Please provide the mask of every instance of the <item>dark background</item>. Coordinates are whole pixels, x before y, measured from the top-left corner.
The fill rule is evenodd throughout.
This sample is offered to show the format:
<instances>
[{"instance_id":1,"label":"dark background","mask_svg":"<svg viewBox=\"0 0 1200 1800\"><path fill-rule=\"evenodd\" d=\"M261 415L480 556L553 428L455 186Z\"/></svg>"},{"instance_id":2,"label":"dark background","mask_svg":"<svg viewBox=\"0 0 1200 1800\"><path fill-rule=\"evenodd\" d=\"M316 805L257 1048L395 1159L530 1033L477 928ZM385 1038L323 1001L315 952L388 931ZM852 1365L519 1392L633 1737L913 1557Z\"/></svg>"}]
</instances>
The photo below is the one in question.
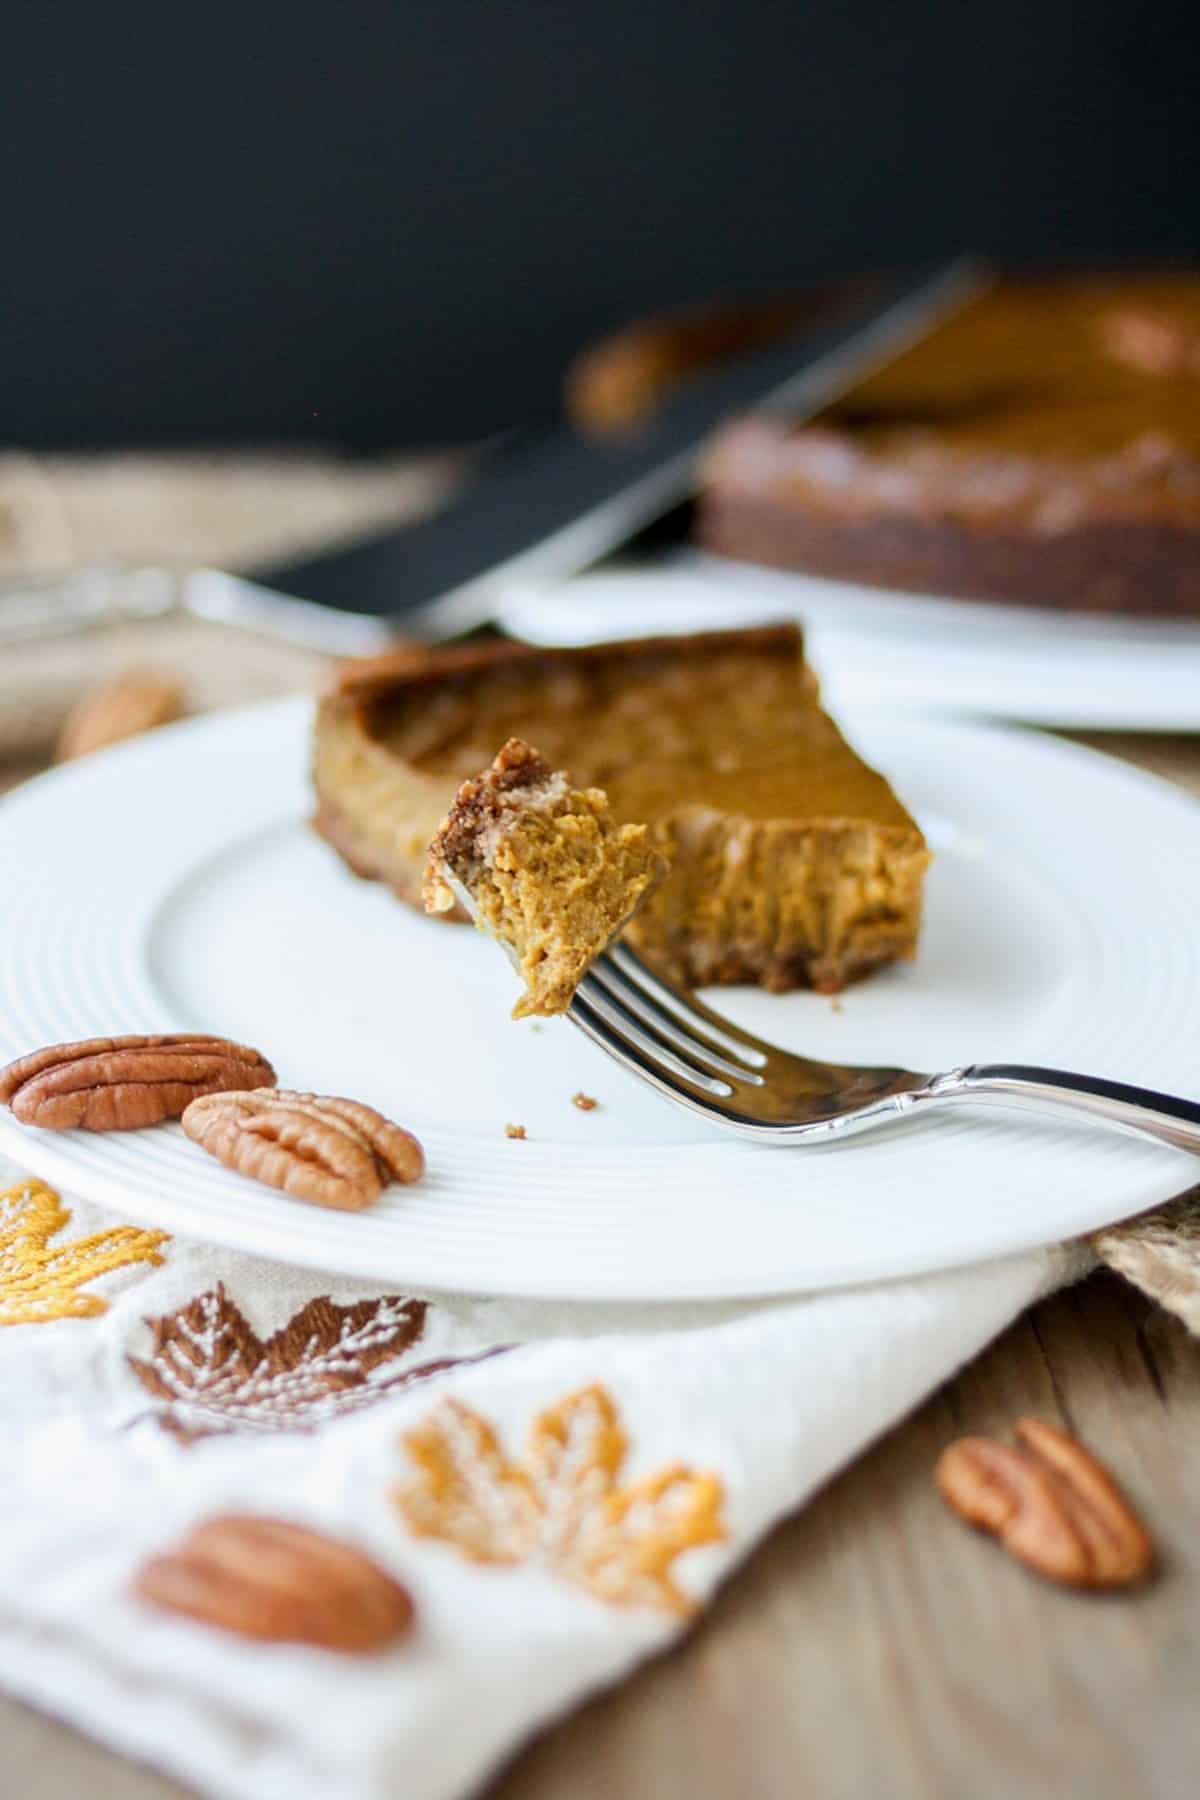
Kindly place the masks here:
<instances>
[{"instance_id":1,"label":"dark background","mask_svg":"<svg viewBox=\"0 0 1200 1800\"><path fill-rule=\"evenodd\" d=\"M823 5L691 0L424 0L423 5L374 1L46 0L9 11L0 33L6 268L0 351L0 440L27 446L322 438L360 448L452 440L553 409L562 365L575 348L627 318L697 298L787 289L813 277L909 263L967 244L1017 262L1185 252L1197 236L1196 17L1121 0L1007 0L1001 5L828 0Z\"/></svg>"}]
</instances>

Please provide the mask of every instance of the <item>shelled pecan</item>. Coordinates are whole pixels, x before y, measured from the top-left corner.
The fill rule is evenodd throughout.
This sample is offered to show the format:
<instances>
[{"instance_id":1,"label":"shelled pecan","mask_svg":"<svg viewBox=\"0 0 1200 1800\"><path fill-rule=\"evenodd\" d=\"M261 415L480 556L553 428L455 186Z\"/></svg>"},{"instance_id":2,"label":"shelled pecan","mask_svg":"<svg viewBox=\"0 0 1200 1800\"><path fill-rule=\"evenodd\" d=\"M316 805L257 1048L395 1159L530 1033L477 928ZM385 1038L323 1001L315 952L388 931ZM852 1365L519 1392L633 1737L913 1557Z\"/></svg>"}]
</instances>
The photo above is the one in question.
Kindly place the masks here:
<instances>
[{"instance_id":1,"label":"shelled pecan","mask_svg":"<svg viewBox=\"0 0 1200 1800\"><path fill-rule=\"evenodd\" d=\"M388 1182L415 1183L424 1172L424 1154L417 1138L368 1106L346 1099L280 1090L269 1093L221 1093L193 1101L182 1120L186 1134L226 1166L311 1203L343 1210L361 1210L374 1202Z\"/></svg>"},{"instance_id":2,"label":"shelled pecan","mask_svg":"<svg viewBox=\"0 0 1200 1800\"><path fill-rule=\"evenodd\" d=\"M94 1131L132 1130L181 1115L195 1098L227 1089L254 1089L273 1085L276 1078L270 1063L256 1050L210 1034L185 1033L98 1038L48 1047L21 1057L0 1070L0 1099L22 1123L47 1130L84 1129Z\"/></svg>"},{"instance_id":3,"label":"shelled pecan","mask_svg":"<svg viewBox=\"0 0 1200 1800\"><path fill-rule=\"evenodd\" d=\"M1200 378L1200 332L1166 313L1143 307L1115 310L1105 313L1099 321L1099 330L1105 348L1112 357L1141 374L1177 379L1183 377Z\"/></svg>"},{"instance_id":4,"label":"shelled pecan","mask_svg":"<svg viewBox=\"0 0 1200 1800\"><path fill-rule=\"evenodd\" d=\"M75 705L61 728L56 756L58 762L72 760L182 717L185 699L181 683L173 675L148 669L133 669L125 672L91 690Z\"/></svg>"},{"instance_id":5,"label":"shelled pecan","mask_svg":"<svg viewBox=\"0 0 1200 1800\"><path fill-rule=\"evenodd\" d=\"M291 1522L253 1515L219 1515L197 1525L177 1549L149 1560L134 1581L136 1595L152 1605L246 1637L277 1642L298 1642L343 1652L372 1652L399 1641L411 1628L415 1609L408 1591L376 1563L347 1544Z\"/></svg>"},{"instance_id":6,"label":"shelled pecan","mask_svg":"<svg viewBox=\"0 0 1200 1800\"><path fill-rule=\"evenodd\" d=\"M1109 1473L1083 1445L1062 1429L1032 1418L1020 1418L1014 1427L1015 1447L986 1437L965 1437L951 1444L940 1457L934 1477L944 1499L963 1519L996 1535L1011 1554L1048 1579L1083 1587L1118 1587L1141 1580L1153 1565L1154 1553L1150 1537Z\"/></svg>"}]
</instances>

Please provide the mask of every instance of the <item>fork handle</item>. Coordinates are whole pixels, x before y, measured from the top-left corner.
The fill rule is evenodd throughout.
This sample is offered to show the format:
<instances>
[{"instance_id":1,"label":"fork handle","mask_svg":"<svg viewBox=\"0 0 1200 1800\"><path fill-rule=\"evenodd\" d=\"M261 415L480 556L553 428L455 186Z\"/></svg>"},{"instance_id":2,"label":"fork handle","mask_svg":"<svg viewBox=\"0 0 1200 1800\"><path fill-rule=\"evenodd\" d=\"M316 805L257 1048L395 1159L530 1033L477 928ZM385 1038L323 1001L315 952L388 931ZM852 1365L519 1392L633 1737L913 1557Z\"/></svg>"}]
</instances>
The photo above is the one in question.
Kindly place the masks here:
<instances>
[{"instance_id":1,"label":"fork handle","mask_svg":"<svg viewBox=\"0 0 1200 1800\"><path fill-rule=\"evenodd\" d=\"M927 1091L930 1100L992 1101L1080 1116L1200 1155L1200 1103L1111 1080L1040 1067L1002 1064L968 1065L932 1080Z\"/></svg>"}]
</instances>

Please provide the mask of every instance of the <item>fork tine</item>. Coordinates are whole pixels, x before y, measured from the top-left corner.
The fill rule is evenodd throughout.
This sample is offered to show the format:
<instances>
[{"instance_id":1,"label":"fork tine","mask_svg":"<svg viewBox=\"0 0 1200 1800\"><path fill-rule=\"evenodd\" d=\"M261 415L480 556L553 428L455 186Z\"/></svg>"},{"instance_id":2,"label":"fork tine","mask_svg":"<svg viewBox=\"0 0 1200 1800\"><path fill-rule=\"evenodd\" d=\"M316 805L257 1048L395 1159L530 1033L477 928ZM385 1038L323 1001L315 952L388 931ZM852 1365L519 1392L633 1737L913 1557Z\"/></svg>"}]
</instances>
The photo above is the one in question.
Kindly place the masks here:
<instances>
[{"instance_id":1,"label":"fork tine","mask_svg":"<svg viewBox=\"0 0 1200 1800\"><path fill-rule=\"evenodd\" d=\"M635 1048L642 1057L703 1091L706 1095L726 1097L733 1092L730 1082L690 1053L682 1034L671 1040L648 1020L641 1018L623 1003L620 996L607 990L593 979L593 972L589 972L577 988L576 1000L582 1000L610 1032Z\"/></svg>"},{"instance_id":2,"label":"fork tine","mask_svg":"<svg viewBox=\"0 0 1200 1800\"><path fill-rule=\"evenodd\" d=\"M672 1055L656 1046L648 1047L640 1041L641 1033L634 1035L605 1015L607 1008L602 997L595 1001L580 988L574 997L568 1015L573 1023L617 1061L680 1104L711 1117L728 1101L732 1091L727 1084L692 1071Z\"/></svg>"},{"instance_id":3,"label":"fork tine","mask_svg":"<svg viewBox=\"0 0 1200 1800\"><path fill-rule=\"evenodd\" d=\"M661 1010L671 1015L695 1037L707 1041L714 1049L719 1048L745 1065L760 1069L767 1063L771 1047L713 1012L690 993L674 987L653 971L623 942L610 947L603 958Z\"/></svg>"},{"instance_id":4,"label":"fork tine","mask_svg":"<svg viewBox=\"0 0 1200 1800\"><path fill-rule=\"evenodd\" d=\"M606 956L600 956L593 964L584 981L592 987L598 986L638 1025L652 1034L660 1044L675 1048L685 1059L707 1071L756 1085L762 1085L763 1076L743 1063L732 1061L722 1053L709 1033L702 1033L685 1025L681 1016L667 1011L648 990L633 982Z\"/></svg>"}]
</instances>

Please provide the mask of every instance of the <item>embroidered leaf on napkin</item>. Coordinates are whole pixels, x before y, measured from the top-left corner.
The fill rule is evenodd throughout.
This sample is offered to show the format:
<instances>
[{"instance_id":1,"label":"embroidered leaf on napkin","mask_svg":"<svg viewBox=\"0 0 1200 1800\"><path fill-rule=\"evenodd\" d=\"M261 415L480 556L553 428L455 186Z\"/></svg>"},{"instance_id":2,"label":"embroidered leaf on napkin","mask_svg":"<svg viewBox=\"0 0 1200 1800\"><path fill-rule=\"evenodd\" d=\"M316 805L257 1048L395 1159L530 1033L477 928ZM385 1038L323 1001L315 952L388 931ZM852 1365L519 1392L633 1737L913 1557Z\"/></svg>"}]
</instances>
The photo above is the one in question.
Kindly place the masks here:
<instances>
[{"instance_id":1,"label":"embroidered leaf on napkin","mask_svg":"<svg viewBox=\"0 0 1200 1800\"><path fill-rule=\"evenodd\" d=\"M495 1564L537 1563L613 1604L654 1606L683 1614L693 1603L673 1579L674 1560L691 1547L723 1540L723 1487L719 1477L675 1463L625 1488L617 1481L629 1447L613 1401L603 1387L596 1384L569 1395L535 1419L524 1459L510 1462L490 1424L470 1408L450 1398L402 1440L418 1470L417 1479L397 1489L394 1498L412 1533L448 1542L472 1560Z\"/></svg>"},{"instance_id":2,"label":"embroidered leaf on napkin","mask_svg":"<svg viewBox=\"0 0 1200 1800\"><path fill-rule=\"evenodd\" d=\"M167 1241L167 1233L120 1226L53 1246L49 1241L68 1224L72 1216L56 1192L38 1181L27 1180L0 1192L0 1326L96 1316L105 1312L109 1302L97 1295L80 1291L86 1284L106 1273L138 1263L162 1265L158 1247Z\"/></svg>"},{"instance_id":3,"label":"embroidered leaf on napkin","mask_svg":"<svg viewBox=\"0 0 1200 1800\"><path fill-rule=\"evenodd\" d=\"M384 1392L427 1378L468 1359L444 1359L379 1375L423 1337L427 1303L390 1295L344 1307L323 1296L310 1301L270 1337L261 1340L220 1283L174 1313L147 1320L154 1338L148 1360L126 1359L147 1392L167 1405L157 1416L162 1426L184 1441L235 1430L265 1432L313 1428L331 1418L375 1401Z\"/></svg>"}]
</instances>

